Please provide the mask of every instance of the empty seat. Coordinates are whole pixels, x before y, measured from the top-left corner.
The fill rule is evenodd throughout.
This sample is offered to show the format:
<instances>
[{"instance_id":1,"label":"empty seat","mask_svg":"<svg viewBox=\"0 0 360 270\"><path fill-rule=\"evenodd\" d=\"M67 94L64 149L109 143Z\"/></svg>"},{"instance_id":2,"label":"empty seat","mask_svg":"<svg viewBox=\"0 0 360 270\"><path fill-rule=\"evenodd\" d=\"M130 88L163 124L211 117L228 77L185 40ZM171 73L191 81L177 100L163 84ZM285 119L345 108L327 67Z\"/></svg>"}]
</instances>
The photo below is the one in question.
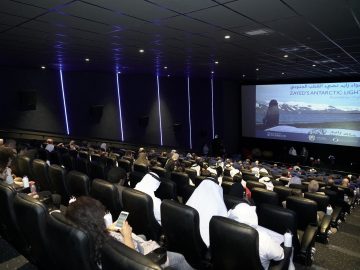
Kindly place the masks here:
<instances>
[{"instance_id":1,"label":"empty seat","mask_svg":"<svg viewBox=\"0 0 360 270\"><path fill-rule=\"evenodd\" d=\"M49 178L48 169L48 165L45 161L38 159L34 159L32 163L32 167L33 177L36 183L37 189L40 191L53 191L53 189Z\"/></svg>"},{"instance_id":2,"label":"empty seat","mask_svg":"<svg viewBox=\"0 0 360 270\"><path fill-rule=\"evenodd\" d=\"M88 196L90 192L90 182L89 177L85 174L81 172L77 171L70 171L67 176L66 178L66 182L68 189L70 197L71 196L79 197L80 196Z\"/></svg>"},{"instance_id":3,"label":"empty seat","mask_svg":"<svg viewBox=\"0 0 360 270\"><path fill-rule=\"evenodd\" d=\"M28 175L29 179L32 179L32 171L31 160L29 157L25 156L18 156L16 159L16 169L18 176L22 177L26 175L27 177Z\"/></svg>"},{"instance_id":4,"label":"empty seat","mask_svg":"<svg viewBox=\"0 0 360 270\"><path fill-rule=\"evenodd\" d=\"M118 189L115 185L104 180L98 179L94 179L92 183L90 195L94 198L100 201L112 215L113 219L116 220L119 215L121 211L121 203Z\"/></svg>"},{"instance_id":5,"label":"empty seat","mask_svg":"<svg viewBox=\"0 0 360 270\"><path fill-rule=\"evenodd\" d=\"M155 218L154 213L153 206L153 202L152 198L148 195L142 192L128 188L123 190L122 196L123 204L123 209L129 213L128 220L129 224L132 226L134 234L143 234L148 238L156 241L160 239L161 227Z\"/></svg>"},{"instance_id":6,"label":"empty seat","mask_svg":"<svg viewBox=\"0 0 360 270\"><path fill-rule=\"evenodd\" d=\"M267 190L262 188L253 188L251 192L251 197L254 201L256 205L257 206L258 206L263 203L265 203L275 205L279 205L279 200L278 195L276 192Z\"/></svg>"},{"instance_id":7,"label":"empty seat","mask_svg":"<svg viewBox=\"0 0 360 270\"><path fill-rule=\"evenodd\" d=\"M186 173L176 172L172 172L171 175L171 180L176 183L177 191L178 195L181 196L183 195L183 190L185 186L189 185L189 177Z\"/></svg>"},{"instance_id":8,"label":"empty seat","mask_svg":"<svg viewBox=\"0 0 360 270\"><path fill-rule=\"evenodd\" d=\"M51 256L49 252L50 242L51 241L48 237L47 233L47 229L48 209L44 204L37 200L23 193L20 193L15 196L14 201L14 207L20 230L30 247L30 251L31 261L43 269L49 269L53 268L53 262Z\"/></svg>"},{"instance_id":9,"label":"empty seat","mask_svg":"<svg viewBox=\"0 0 360 270\"><path fill-rule=\"evenodd\" d=\"M66 169L65 169L58 165L51 165L48 170L49 174L49 177L53 187L53 193L55 193L61 195L61 202L63 205L67 205L69 200L69 193L66 182Z\"/></svg>"},{"instance_id":10,"label":"empty seat","mask_svg":"<svg viewBox=\"0 0 360 270\"><path fill-rule=\"evenodd\" d=\"M56 264L56 269L63 269L76 270L80 269L85 270L97 270L98 268L93 259L94 255L92 253L90 236L88 236L86 232L78 228L61 214L56 212L54 212L49 215L48 224L48 237L51 242L51 245L49 250Z\"/></svg>"},{"instance_id":11,"label":"empty seat","mask_svg":"<svg viewBox=\"0 0 360 270\"><path fill-rule=\"evenodd\" d=\"M202 269L204 264L206 263L205 257L207 252L207 248L200 235L199 222L199 214L194 208L169 200L164 200L161 205L161 215L163 230L167 240L167 247L169 251L179 252L184 255L187 261L195 268Z\"/></svg>"}]
</instances>

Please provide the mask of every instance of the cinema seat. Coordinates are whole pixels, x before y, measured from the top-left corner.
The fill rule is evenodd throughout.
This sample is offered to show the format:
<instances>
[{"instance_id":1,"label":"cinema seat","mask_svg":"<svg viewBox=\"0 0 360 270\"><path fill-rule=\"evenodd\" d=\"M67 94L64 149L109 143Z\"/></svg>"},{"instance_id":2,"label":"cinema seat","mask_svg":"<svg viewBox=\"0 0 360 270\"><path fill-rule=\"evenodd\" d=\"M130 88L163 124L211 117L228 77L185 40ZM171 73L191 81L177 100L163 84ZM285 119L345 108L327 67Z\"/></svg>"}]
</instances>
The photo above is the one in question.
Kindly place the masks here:
<instances>
[{"instance_id":1,"label":"cinema seat","mask_svg":"<svg viewBox=\"0 0 360 270\"><path fill-rule=\"evenodd\" d=\"M49 178L48 169L48 165L45 161L38 159L34 159L32 163L33 180L34 179L35 180L37 191L53 191L53 188Z\"/></svg>"},{"instance_id":2,"label":"cinema seat","mask_svg":"<svg viewBox=\"0 0 360 270\"><path fill-rule=\"evenodd\" d=\"M48 170L49 174L49 177L53 187L53 193L61 195L61 202L63 205L67 205L70 198L69 193L66 182L66 169L65 169L58 165L50 165Z\"/></svg>"},{"instance_id":3,"label":"cinema seat","mask_svg":"<svg viewBox=\"0 0 360 270\"><path fill-rule=\"evenodd\" d=\"M71 196L79 197L80 196L89 196L90 190L90 182L89 177L85 174L81 172L77 171L70 171L67 176L66 178L66 182L68 189L70 197Z\"/></svg>"}]
</instances>

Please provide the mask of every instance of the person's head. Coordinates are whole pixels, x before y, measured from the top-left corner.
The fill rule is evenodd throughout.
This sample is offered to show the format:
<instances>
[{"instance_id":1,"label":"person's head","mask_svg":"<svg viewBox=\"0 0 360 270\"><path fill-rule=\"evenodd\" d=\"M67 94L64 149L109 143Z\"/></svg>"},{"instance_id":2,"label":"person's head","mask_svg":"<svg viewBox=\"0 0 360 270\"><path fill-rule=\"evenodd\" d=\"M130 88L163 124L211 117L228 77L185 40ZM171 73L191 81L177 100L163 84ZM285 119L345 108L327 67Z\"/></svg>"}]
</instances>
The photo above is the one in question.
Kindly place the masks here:
<instances>
[{"instance_id":1,"label":"person's head","mask_svg":"<svg viewBox=\"0 0 360 270\"><path fill-rule=\"evenodd\" d=\"M171 158L175 161L179 159L179 154L175 152L176 153L173 153Z\"/></svg>"},{"instance_id":2,"label":"person's head","mask_svg":"<svg viewBox=\"0 0 360 270\"><path fill-rule=\"evenodd\" d=\"M258 226L258 217L256 213L256 207L254 206L250 206L249 204L245 203L239 203L235 208L229 211L229 218L233 219L241 223L243 223L255 228Z\"/></svg>"},{"instance_id":3,"label":"person's head","mask_svg":"<svg viewBox=\"0 0 360 270\"><path fill-rule=\"evenodd\" d=\"M284 177L289 177L289 171L287 170L283 170L281 176Z\"/></svg>"},{"instance_id":4,"label":"person's head","mask_svg":"<svg viewBox=\"0 0 360 270\"><path fill-rule=\"evenodd\" d=\"M93 245L92 247L94 254L94 262L98 264L101 260L101 254L100 250L103 244L107 237L106 228L105 221L104 223L105 208L102 203L95 199L88 197L83 196L76 199L77 200L69 205L65 213L66 218L67 218L74 223L81 229L83 230L91 237Z\"/></svg>"},{"instance_id":5,"label":"person's head","mask_svg":"<svg viewBox=\"0 0 360 270\"><path fill-rule=\"evenodd\" d=\"M314 193L318 191L319 187L319 185L317 181L315 180L311 180L308 186L308 192Z\"/></svg>"},{"instance_id":6,"label":"person's head","mask_svg":"<svg viewBox=\"0 0 360 270\"><path fill-rule=\"evenodd\" d=\"M139 152L138 156L138 160L147 160L147 155L145 151L143 152Z\"/></svg>"},{"instance_id":7,"label":"person's head","mask_svg":"<svg viewBox=\"0 0 360 270\"><path fill-rule=\"evenodd\" d=\"M107 144L105 143L101 143L100 148L101 150L106 152L107 148Z\"/></svg>"},{"instance_id":8,"label":"person's head","mask_svg":"<svg viewBox=\"0 0 360 270\"><path fill-rule=\"evenodd\" d=\"M269 106L269 107L278 106L278 104L277 100L274 99L270 101Z\"/></svg>"},{"instance_id":9,"label":"person's head","mask_svg":"<svg viewBox=\"0 0 360 270\"><path fill-rule=\"evenodd\" d=\"M0 147L0 170L1 172L5 170L5 168L11 166L11 162L14 157L14 153L12 149L7 147Z\"/></svg>"},{"instance_id":10,"label":"person's head","mask_svg":"<svg viewBox=\"0 0 360 270\"><path fill-rule=\"evenodd\" d=\"M145 153L146 152L145 149L146 148L140 147L138 151L139 155L141 153Z\"/></svg>"},{"instance_id":11,"label":"person's head","mask_svg":"<svg viewBox=\"0 0 360 270\"><path fill-rule=\"evenodd\" d=\"M117 167L113 167L109 170L108 175L107 179L109 181L107 182L116 183L121 183L121 184L125 182L126 178L126 172L124 169Z\"/></svg>"},{"instance_id":12,"label":"person's head","mask_svg":"<svg viewBox=\"0 0 360 270\"><path fill-rule=\"evenodd\" d=\"M343 178L341 185L343 187L348 187L349 185L349 178L345 177L346 178Z\"/></svg>"},{"instance_id":13,"label":"person's head","mask_svg":"<svg viewBox=\"0 0 360 270\"><path fill-rule=\"evenodd\" d=\"M53 139L49 138L46 140L47 145L48 144L53 144Z\"/></svg>"}]
</instances>

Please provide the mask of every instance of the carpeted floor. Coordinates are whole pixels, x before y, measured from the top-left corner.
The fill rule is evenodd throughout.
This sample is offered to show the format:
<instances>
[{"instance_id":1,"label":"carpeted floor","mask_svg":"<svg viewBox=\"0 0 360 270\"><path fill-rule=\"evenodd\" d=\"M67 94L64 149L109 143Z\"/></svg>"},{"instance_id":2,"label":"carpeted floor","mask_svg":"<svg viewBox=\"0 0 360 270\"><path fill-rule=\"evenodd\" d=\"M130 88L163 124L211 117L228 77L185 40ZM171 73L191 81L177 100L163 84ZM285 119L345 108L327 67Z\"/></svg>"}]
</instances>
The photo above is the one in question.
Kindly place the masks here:
<instances>
[{"instance_id":1,"label":"carpeted floor","mask_svg":"<svg viewBox=\"0 0 360 270\"><path fill-rule=\"evenodd\" d=\"M329 244L325 245L320 243L316 243L316 247L317 251L315 255L315 261L311 267L305 267L299 264L295 264L297 270L360 270L360 206L357 206L347 218L345 223L340 224L339 231L330 237ZM30 263L4 240L0 237L0 270L5 269L36 270L37 268Z\"/></svg>"}]
</instances>

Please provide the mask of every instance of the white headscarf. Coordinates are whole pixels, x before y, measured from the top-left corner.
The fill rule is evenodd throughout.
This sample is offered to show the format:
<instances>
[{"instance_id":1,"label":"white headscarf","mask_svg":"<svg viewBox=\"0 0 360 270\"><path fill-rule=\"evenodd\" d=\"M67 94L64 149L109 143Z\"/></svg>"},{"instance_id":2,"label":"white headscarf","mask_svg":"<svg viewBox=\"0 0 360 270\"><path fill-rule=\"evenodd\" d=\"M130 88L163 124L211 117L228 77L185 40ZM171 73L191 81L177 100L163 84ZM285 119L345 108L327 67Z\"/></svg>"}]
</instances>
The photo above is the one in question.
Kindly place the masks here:
<instances>
[{"instance_id":1,"label":"white headscarf","mask_svg":"<svg viewBox=\"0 0 360 270\"><path fill-rule=\"evenodd\" d=\"M252 169L251 167L252 174L253 172L258 179L260 175L259 172L260 174L260 169L258 167L254 167Z\"/></svg>"},{"instance_id":2,"label":"white headscarf","mask_svg":"<svg viewBox=\"0 0 360 270\"><path fill-rule=\"evenodd\" d=\"M268 269L271 259L276 261L284 259L284 251L280 245L284 240L284 236L275 232L258 225L258 219L256 211L256 206L251 206L245 203L240 203L233 209L229 210L228 217L237 221L248 225L252 227L257 230L259 237L259 254L261 263L264 269Z\"/></svg>"},{"instance_id":3,"label":"white headscarf","mask_svg":"<svg viewBox=\"0 0 360 270\"><path fill-rule=\"evenodd\" d=\"M160 184L160 179L158 175L152 172L151 173L147 173L139 183L137 183L134 189L143 192L147 194L152 198L153 202L154 215L159 224L161 225L161 216L160 209L161 201L160 199L156 197L154 192L159 188Z\"/></svg>"},{"instance_id":4,"label":"white headscarf","mask_svg":"<svg viewBox=\"0 0 360 270\"><path fill-rule=\"evenodd\" d=\"M227 210L223 198L223 192L222 188L214 182L210 180L204 179L200 184L195 190L187 202L186 205L190 206L197 210L199 214L200 222L200 232L203 242L209 247L210 243L209 240L209 224L211 217L215 215L227 217Z\"/></svg>"},{"instance_id":5,"label":"white headscarf","mask_svg":"<svg viewBox=\"0 0 360 270\"><path fill-rule=\"evenodd\" d=\"M270 178L266 176L265 176L261 178L260 177L259 182L264 184L266 185L266 189L272 191L273 191L274 187L273 183L272 183Z\"/></svg>"}]
</instances>

